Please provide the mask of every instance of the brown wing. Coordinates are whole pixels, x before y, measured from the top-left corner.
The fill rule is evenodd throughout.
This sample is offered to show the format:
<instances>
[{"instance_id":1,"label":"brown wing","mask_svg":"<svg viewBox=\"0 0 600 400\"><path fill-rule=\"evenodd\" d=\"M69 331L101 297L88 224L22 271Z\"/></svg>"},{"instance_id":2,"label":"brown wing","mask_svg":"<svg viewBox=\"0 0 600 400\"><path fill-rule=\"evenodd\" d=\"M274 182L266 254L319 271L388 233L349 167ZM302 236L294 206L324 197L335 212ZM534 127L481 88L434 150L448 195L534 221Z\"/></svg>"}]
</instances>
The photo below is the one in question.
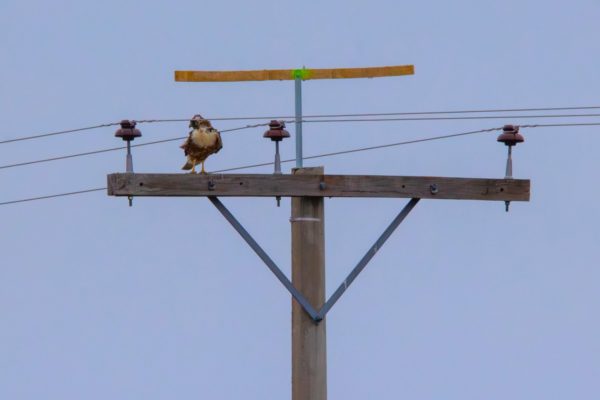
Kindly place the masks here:
<instances>
[{"instance_id":1,"label":"brown wing","mask_svg":"<svg viewBox=\"0 0 600 400\"><path fill-rule=\"evenodd\" d=\"M217 131L217 137L218 137L216 145L214 152L215 153L217 153L222 149L223 145L221 136L220 132Z\"/></svg>"},{"instance_id":2,"label":"brown wing","mask_svg":"<svg viewBox=\"0 0 600 400\"><path fill-rule=\"evenodd\" d=\"M192 146L192 134L193 130L191 131L190 131L189 135L185 142L180 146L184 151L185 156L189 155L190 151L190 147Z\"/></svg>"}]
</instances>

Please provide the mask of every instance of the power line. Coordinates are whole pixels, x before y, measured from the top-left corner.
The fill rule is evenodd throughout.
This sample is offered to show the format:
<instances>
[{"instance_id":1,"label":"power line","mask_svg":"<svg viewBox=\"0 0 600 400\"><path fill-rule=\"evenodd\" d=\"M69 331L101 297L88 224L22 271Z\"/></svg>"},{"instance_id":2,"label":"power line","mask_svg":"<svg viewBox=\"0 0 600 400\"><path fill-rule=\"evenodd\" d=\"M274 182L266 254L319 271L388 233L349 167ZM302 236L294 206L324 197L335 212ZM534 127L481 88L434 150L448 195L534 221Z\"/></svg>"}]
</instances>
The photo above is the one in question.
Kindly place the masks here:
<instances>
[{"instance_id":1,"label":"power line","mask_svg":"<svg viewBox=\"0 0 600 400\"><path fill-rule=\"evenodd\" d=\"M304 159L312 159L328 157L385 148L431 141L439 140L502 130L502 127L491 128L431 137L374 146L356 148L335 152L325 153L304 157ZM105 190L108 189L105 187L76 191L16 200L0 202L0 206L18 203L75 195ZM522 128L557 127L596 126L600 126L600 123L561 123L557 124L543 124L521 125ZM211 173L219 173L238 170L249 169L264 166L274 165L272 161L263 163L253 164L243 166L224 169L214 171ZM282 163L294 162L296 159L285 159ZM168 139L160 142L175 140L180 140L180 137L175 139ZM244 129L246 127L234 128L234 130ZM150 143L137 145L139 146L152 144Z\"/></svg>"},{"instance_id":2,"label":"power line","mask_svg":"<svg viewBox=\"0 0 600 400\"><path fill-rule=\"evenodd\" d=\"M110 148L95 150L87 152L78 153L60 156L23 162L4 165L0 165L0 169L5 169L35 164L55 161L103 153L126 149L126 146L119 146ZM187 136L166 139L136 144L132 144L131 147L140 147L176 141L185 139ZM267 122L263 124L254 124L220 131L224 133L268 125Z\"/></svg>"},{"instance_id":3,"label":"power line","mask_svg":"<svg viewBox=\"0 0 600 400\"><path fill-rule=\"evenodd\" d=\"M589 126L599 126L600 124L600 123L593 122L591 123L567 123L545 124L539 124L517 125L522 128L528 128L549 127L568 127Z\"/></svg>"},{"instance_id":4,"label":"power line","mask_svg":"<svg viewBox=\"0 0 600 400\"><path fill-rule=\"evenodd\" d=\"M108 188L104 187L102 188L95 188L63 193L37 197L15 200L3 202L0 203L0 206L18 203L27 202L52 198L69 196L74 195L93 192L105 190Z\"/></svg>"},{"instance_id":5,"label":"power line","mask_svg":"<svg viewBox=\"0 0 600 400\"><path fill-rule=\"evenodd\" d=\"M303 119L302 123L324 123L347 122L375 122L398 121L431 121L454 120L473 120L496 119L509 119L513 120L518 119L558 118L567 118L590 117L599 117L600 114L547 114L545 115L509 115L487 116L472 116L450 117L415 117L407 118L403 117L399 118L364 118L342 119L323 119L309 120Z\"/></svg>"},{"instance_id":6,"label":"power line","mask_svg":"<svg viewBox=\"0 0 600 400\"><path fill-rule=\"evenodd\" d=\"M79 128L67 130L58 131L47 133L16 138L4 140L0 141L0 145L3 144L21 141L23 141L53 136L90 130L114 126L119 126L121 122L111 122L113 123L108 123ZM157 123L180 122L186 122L190 119L149 119L147 120L136 120L135 123ZM235 128L227 131L242 129L246 129L245 128ZM261 126L264 124L254 125L257 126Z\"/></svg>"},{"instance_id":7,"label":"power line","mask_svg":"<svg viewBox=\"0 0 600 400\"><path fill-rule=\"evenodd\" d=\"M107 123L91 126L67 130L58 131L47 133L28 136L21 137L17 138L4 140L0 141L0 144L3 144L15 142L35 139L59 135L84 131L113 126L119 125L121 123Z\"/></svg>"},{"instance_id":8,"label":"power line","mask_svg":"<svg viewBox=\"0 0 600 400\"><path fill-rule=\"evenodd\" d=\"M488 113L511 112L548 111L589 110L600 109L600 106L582 106L580 107L560 107L538 108L520 108L498 109L455 110L441 111L396 112L376 113L359 113L337 114L324 114L304 115L303 118L331 118L354 117L371 117L388 116L429 115L452 114L467 114ZM281 119L294 119L296 116L288 115L284 116L280 115L276 116L254 116L232 117L212 117L206 118L212 121L225 121L248 120ZM157 119L153 120L141 120L135 122L146 122L150 123L155 122L186 122L190 119ZM584 113L577 116L586 116Z\"/></svg>"},{"instance_id":9,"label":"power line","mask_svg":"<svg viewBox=\"0 0 600 400\"><path fill-rule=\"evenodd\" d=\"M467 110L439 111L407 112L372 113L348 114L332 114L328 115L324 114L320 115L305 115L304 118L318 118L341 117L350 117L361 116L365 117L374 116L414 115L425 115L448 114L461 114L484 113L513 112L545 111L556 111L579 110L585 110L600 109L600 106L584 106L582 107L563 107L541 108L524 108L502 109L489 109ZM293 116L284 118L294 118Z\"/></svg>"},{"instance_id":10,"label":"power line","mask_svg":"<svg viewBox=\"0 0 600 400\"><path fill-rule=\"evenodd\" d=\"M449 138L471 135L475 134L502 130L502 127L479 130L459 133L425 138L387 144L374 146L364 147L335 152L303 157L303 159L313 159L365 151L411 144L432 141ZM541 124L519 125L520 128L557 127L582 126L600 126L600 123L566 123L562 124ZM266 162L264 163L254 164L231 168L213 171L215 173L234 171L264 166L273 165L273 162ZM285 163L294 162L296 158L283 160L280 162Z\"/></svg>"},{"instance_id":11,"label":"power line","mask_svg":"<svg viewBox=\"0 0 600 400\"><path fill-rule=\"evenodd\" d=\"M481 133L501 130L503 128L499 127L500 128L493 128L457 133L413 140L393 143L375 146L364 147L310 156L303 158L308 159L313 159L333 156L358 152L373 150L382 148L391 147L444 139ZM79 194L103 190L107 189L104 187L85 190L31 198L16 200L5 202L1 202L0 206L17 203L33 201ZM255 164L213 171L216 173L253 168L257 167L272 165L274 162L269 162L265 163ZM295 159L289 159L281 161L285 163L296 161ZM176 139L167 139L171 141Z\"/></svg>"},{"instance_id":12,"label":"power line","mask_svg":"<svg viewBox=\"0 0 600 400\"><path fill-rule=\"evenodd\" d=\"M439 140L482 133L502 130L501 126L496 128L492 128L446 135L437 136L405 141L380 145L356 148L342 151L326 153L304 157L302 159L314 159L353 153L385 148L431 141ZM274 163L272 162L268 162L266 163L254 164L231 168L214 171L213 173L218 173L239 170L271 165ZM283 160L280 162L287 163L296 161L296 158Z\"/></svg>"},{"instance_id":13,"label":"power line","mask_svg":"<svg viewBox=\"0 0 600 400\"><path fill-rule=\"evenodd\" d=\"M87 152L68 155L45 159L37 160L6 165L0 167L2 169L53 161L84 156L125 149L125 145L120 147L116 147ZM404 144L408 144L422 142L472 134L476 133L492 131L502 129L500 128L490 128L492 129L473 131L448 135L439 136L431 138L420 139L396 143L380 146L368 147L374 149L384 147L391 147ZM131 147L138 147L164 143L183 139L186 137L179 137L132 145ZM262 163L249 166L237 167L223 170L213 171L216 172L221 172L237 170L261 166L270 165L273 163ZM360 149L355 149L339 153L340 154L344 154L350 152L360 151ZM316 156L303 157L307 159L323 157L325 155L320 155ZM284 160L281 162L292 162L296 159L290 159L288 160ZM326 155L336 155L337 153L329 153ZM235 128L232 130L238 130L243 128Z\"/></svg>"},{"instance_id":14,"label":"power line","mask_svg":"<svg viewBox=\"0 0 600 400\"><path fill-rule=\"evenodd\" d=\"M387 147L391 147L416 143L444 139L481 133L501 130L503 128L499 127L459 133L419 139L407 141L374 146L351 149L337 152L327 153L305 157L303 159L311 159L327 157L351 153L373 150ZM108 188L104 187L57 194L16 200L4 202L0 202L0 206L19 203L54 198L93 192L98 191L105 190ZM255 164L213 171L215 173L254 168L256 167L272 165L274 162L269 162L265 163ZM289 159L281 161L285 163L296 161L295 159Z\"/></svg>"},{"instance_id":15,"label":"power line","mask_svg":"<svg viewBox=\"0 0 600 400\"><path fill-rule=\"evenodd\" d=\"M126 147L124 146L95 150L91 151L66 155L43 159L22 162L4 165L0 165L0 169L5 169L61 160L86 156L121 150L126 149ZM523 128L547 127L572 126L595 126L600 125L600 123L573 123L551 124L538 124L518 125ZM131 145L131 147L139 147L165 143L184 139L188 136L179 137L141 143ZM396 119L383 119L381 120L367 119L365 120L336 120L314 121L303 121L306 122L368 122L393 121ZM269 125L267 123L248 125L230 129L222 130L221 133L225 133L230 132ZM284 121L290 123L294 121Z\"/></svg>"},{"instance_id":16,"label":"power line","mask_svg":"<svg viewBox=\"0 0 600 400\"><path fill-rule=\"evenodd\" d=\"M563 107L529 108L489 109L432 111L409 112L363 113L307 115L303 118L332 118L355 117L370 117L393 116L455 114L491 113L508 112L551 111L584 110L589 110L600 109L600 106L581 106L577 107ZM10 143L84 131L120 125L120 122L112 122L85 127L33 135L4 140L0 141L0 145ZM480 119L503 118L541 118L546 117L551 118L560 117L565 118L598 116L595 114L569 114L560 116L556 115L544 116L497 116L475 117L458 117L406 119L393 119L397 120L437 120L460 119ZM247 116L243 117L221 117L207 118L213 121L256 120L263 119L293 119L295 116ZM185 122L189 121L189 118L173 118L169 119L150 119L136 120L137 123L156 123Z\"/></svg>"}]
</instances>

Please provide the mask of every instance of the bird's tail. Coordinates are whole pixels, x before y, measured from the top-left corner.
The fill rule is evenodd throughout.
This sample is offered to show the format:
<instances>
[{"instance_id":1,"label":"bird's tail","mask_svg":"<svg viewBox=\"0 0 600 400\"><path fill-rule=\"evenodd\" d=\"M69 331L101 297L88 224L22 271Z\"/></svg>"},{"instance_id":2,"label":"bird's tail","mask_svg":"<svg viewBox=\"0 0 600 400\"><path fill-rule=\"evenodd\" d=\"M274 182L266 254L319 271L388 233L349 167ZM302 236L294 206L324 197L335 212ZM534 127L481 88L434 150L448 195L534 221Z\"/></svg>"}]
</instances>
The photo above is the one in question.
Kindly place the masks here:
<instances>
[{"instance_id":1,"label":"bird's tail","mask_svg":"<svg viewBox=\"0 0 600 400\"><path fill-rule=\"evenodd\" d=\"M186 162L184 166L183 165L182 170L188 170L192 169L192 162L191 164L188 160L188 162Z\"/></svg>"}]
</instances>

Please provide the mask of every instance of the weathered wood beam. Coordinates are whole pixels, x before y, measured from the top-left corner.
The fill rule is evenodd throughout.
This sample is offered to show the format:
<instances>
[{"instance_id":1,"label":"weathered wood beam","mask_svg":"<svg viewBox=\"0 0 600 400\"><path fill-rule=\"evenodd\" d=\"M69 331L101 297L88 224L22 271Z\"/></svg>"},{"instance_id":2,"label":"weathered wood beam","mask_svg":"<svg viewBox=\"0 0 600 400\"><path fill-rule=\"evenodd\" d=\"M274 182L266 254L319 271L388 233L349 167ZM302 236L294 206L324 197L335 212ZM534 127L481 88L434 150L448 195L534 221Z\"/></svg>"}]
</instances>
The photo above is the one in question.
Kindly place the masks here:
<instances>
[{"instance_id":1,"label":"weathered wood beam","mask_svg":"<svg viewBox=\"0 0 600 400\"><path fill-rule=\"evenodd\" d=\"M318 310L325 302L326 297L325 282L325 250L324 201L323 197L296 197L292 199L291 216L292 261L291 271L293 284ZM296 301L292 301L292 400L327 400L327 380L326 319L318 324L308 315ZM324 171L323 167L295 169L294 176L309 175L322 176Z\"/></svg>"},{"instance_id":2,"label":"weathered wood beam","mask_svg":"<svg viewBox=\"0 0 600 400\"><path fill-rule=\"evenodd\" d=\"M357 175L302 175L242 174L213 174L207 175L171 174L116 173L108 175L108 194L115 196L202 196L269 197L277 196L288 197L308 196L325 197L352 197L407 198L508 201L530 201L530 181L518 179L495 179L399 176Z\"/></svg>"},{"instance_id":3,"label":"weathered wood beam","mask_svg":"<svg viewBox=\"0 0 600 400\"><path fill-rule=\"evenodd\" d=\"M223 71L175 71L175 81L184 82L227 82L250 81L285 80L294 80L297 74L304 80L321 79L373 78L378 77L409 75L414 74L414 65L403 65L401 66L367 67L363 68L342 68L320 69L305 69L257 70Z\"/></svg>"}]
</instances>

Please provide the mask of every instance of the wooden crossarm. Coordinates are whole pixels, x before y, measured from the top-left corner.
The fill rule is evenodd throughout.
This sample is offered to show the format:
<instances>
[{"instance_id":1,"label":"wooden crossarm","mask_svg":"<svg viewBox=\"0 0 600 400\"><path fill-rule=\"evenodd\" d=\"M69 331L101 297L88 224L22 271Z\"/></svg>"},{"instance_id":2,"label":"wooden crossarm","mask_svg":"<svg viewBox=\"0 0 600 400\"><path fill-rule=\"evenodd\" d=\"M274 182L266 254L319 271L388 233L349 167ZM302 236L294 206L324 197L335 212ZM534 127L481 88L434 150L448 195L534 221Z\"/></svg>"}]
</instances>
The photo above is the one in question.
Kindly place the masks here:
<instances>
[{"instance_id":1,"label":"wooden crossarm","mask_svg":"<svg viewBox=\"0 0 600 400\"><path fill-rule=\"evenodd\" d=\"M226 82L249 81L286 80L293 80L298 76L303 80L324 79L370 78L409 75L414 74L414 65L403 65L401 66L392 66L357 68L302 69L258 70L228 71L175 71L175 81L182 82Z\"/></svg>"},{"instance_id":2,"label":"wooden crossarm","mask_svg":"<svg viewBox=\"0 0 600 400\"><path fill-rule=\"evenodd\" d=\"M302 175L242 174L217 174L209 175L117 173L108 175L108 194L115 196L218 196L241 197L263 197L280 196L284 197L313 196L319 197L406 198L508 201L530 201L530 181L518 179L493 179L437 177L391 176L365 175Z\"/></svg>"}]
</instances>

